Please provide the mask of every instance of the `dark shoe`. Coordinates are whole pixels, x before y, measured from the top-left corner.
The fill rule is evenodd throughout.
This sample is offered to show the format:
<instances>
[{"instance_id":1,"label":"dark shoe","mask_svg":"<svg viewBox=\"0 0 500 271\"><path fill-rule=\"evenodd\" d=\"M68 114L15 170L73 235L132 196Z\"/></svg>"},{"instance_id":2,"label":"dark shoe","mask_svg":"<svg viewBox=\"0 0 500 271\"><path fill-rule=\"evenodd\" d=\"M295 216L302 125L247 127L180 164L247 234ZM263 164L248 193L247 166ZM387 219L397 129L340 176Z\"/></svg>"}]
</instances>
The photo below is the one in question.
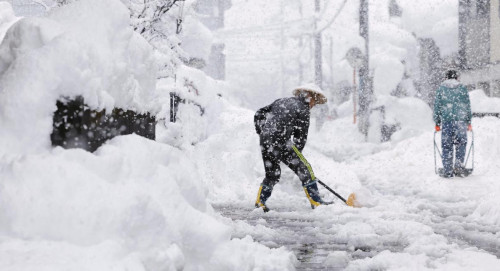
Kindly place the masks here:
<instances>
[{"instance_id":1,"label":"dark shoe","mask_svg":"<svg viewBox=\"0 0 500 271\"><path fill-rule=\"evenodd\" d=\"M255 205L256 208L263 208L264 212L268 212L270 210L269 209L265 204L265 203L270 196L272 192L272 187L262 184L261 185L259 189L257 199Z\"/></svg>"},{"instance_id":2,"label":"dark shoe","mask_svg":"<svg viewBox=\"0 0 500 271\"><path fill-rule=\"evenodd\" d=\"M264 212L269 212L270 210L265 204L261 203L257 204L256 202L255 207L258 208L262 208Z\"/></svg>"},{"instance_id":3,"label":"dark shoe","mask_svg":"<svg viewBox=\"0 0 500 271\"><path fill-rule=\"evenodd\" d=\"M318 206L323 205L328 205L333 203L331 202L326 202L321 199L316 181L313 181L303 186L306 195L310 202L312 210Z\"/></svg>"},{"instance_id":4,"label":"dark shoe","mask_svg":"<svg viewBox=\"0 0 500 271\"><path fill-rule=\"evenodd\" d=\"M439 168L438 171L438 175L443 178L450 178L454 177L453 171L452 171L448 173L445 172L444 168Z\"/></svg>"},{"instance_id":5,"label":"dark shoe","mask_svg":"<svg viewBox=\"0 0 500 271\"><path fill-rule=\"evenodd\" d=\"M453 172L454 175L460 177L466 177L466 169L463 167L456 167Z\"/></svg>"}]
</instances>

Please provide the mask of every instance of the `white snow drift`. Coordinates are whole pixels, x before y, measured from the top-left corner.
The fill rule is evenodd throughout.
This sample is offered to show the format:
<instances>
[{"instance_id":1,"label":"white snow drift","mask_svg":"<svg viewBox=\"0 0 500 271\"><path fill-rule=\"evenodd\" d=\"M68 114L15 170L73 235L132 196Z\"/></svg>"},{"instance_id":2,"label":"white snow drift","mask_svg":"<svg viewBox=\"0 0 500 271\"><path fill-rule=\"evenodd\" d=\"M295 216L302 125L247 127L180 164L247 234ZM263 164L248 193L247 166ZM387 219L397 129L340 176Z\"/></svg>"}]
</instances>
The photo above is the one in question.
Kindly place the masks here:
<instances>
[{"instance_id":1,"label":"white snow drift","mask_svg":"<svg viewBox=\"0 0 500 271\"><path fill-rule=\"evenodd\" d=\"M231 239L231 228L216 220L216 215L207 200L207 189L195 163L185 152L171 146L132 135L115 138L93 154L79 149L68 150L50 147L49 136L52 130L52 115L56 108L56 100L62 97L83 96L87 104L96 109L111 109L115 107L157 113L161 111L162 94L156 91L156 66L151 47L130 28L128 11L119 0L81 0L54 10L46 17L21 19L9 27L0 46L0 171L0 270L248 270L268 268L280 270L293 268L294 256L284 248L270 249L254 242L251 238ZM1 9L0 26L11 24L16 18ZM2 9L7 4L0 2Z\"/></svg>"}]
</instances>

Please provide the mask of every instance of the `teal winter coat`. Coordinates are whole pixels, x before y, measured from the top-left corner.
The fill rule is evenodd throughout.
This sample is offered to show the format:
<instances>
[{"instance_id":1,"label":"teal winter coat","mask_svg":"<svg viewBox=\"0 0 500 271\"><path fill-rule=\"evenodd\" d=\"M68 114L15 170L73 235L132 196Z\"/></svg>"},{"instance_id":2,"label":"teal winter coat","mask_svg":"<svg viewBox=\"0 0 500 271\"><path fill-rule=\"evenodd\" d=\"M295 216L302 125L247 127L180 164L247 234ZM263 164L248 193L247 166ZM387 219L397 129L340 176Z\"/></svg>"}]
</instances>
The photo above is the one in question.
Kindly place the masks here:
<instances>
[{"instance_id":1,"label":"teal winter coat","mask_svg":"<svg viewBox=\"0 0 500 271\"><path fill-rule=\"evenodd\" d=\"M451 79L443 82L443 83L439 88L436 93L434 108L434 113L433 118L437 126L444 122L457 121L463 121L470 124L472 115L469 94L466 88L456 80Z\"/></svg>"}]
</instances>

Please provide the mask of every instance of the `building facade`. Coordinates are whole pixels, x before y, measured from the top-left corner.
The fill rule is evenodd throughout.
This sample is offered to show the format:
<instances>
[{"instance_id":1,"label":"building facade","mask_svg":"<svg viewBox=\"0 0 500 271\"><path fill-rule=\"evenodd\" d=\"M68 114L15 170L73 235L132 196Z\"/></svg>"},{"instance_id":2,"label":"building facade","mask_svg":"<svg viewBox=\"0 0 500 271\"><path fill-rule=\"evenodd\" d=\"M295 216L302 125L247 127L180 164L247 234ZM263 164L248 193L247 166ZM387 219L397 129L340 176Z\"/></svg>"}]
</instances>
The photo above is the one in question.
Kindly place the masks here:
<instances>
[{"instance_id":1,"label":"building facade","mask_svg":"<svg viewBox=\"0 0 500 271\"><path fill-rule=\"evenodd\" d=\"M459 0L459 64L461 72L460 80L471 89L480 88L484 90L487 95L492 96L500 97L500 0Z\"/></svg>"},{"instance_id":2,"label":"building facade","mask_svg":"<svg viewBox=\"0 0 500 271\"><path fill-rule=\"evenodd\" d=\"M196 6L196 11L202 15L200 19L204 25L208 27L212 31L216 31L224 28L224 12L231 7L231 0L205 0L203 1L199 1ZM215 40L212 46L210 55L203 69L208 75L217 80L225 80L225 55L224 53L225 45L223 41Z\"/></svg>"}]
</instances>

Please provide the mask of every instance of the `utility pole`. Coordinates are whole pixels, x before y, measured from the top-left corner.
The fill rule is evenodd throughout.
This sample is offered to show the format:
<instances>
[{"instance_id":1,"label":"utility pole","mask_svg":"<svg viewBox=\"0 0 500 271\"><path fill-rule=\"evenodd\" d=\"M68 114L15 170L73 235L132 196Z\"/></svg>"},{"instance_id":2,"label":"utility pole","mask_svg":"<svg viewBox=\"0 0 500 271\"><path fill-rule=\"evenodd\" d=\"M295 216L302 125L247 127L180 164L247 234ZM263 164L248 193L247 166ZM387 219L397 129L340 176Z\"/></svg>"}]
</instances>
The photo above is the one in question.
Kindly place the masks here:
<instances>
[{"instance_id":1,"label":"utility pole","mask_svg":"<svg viewBox=\"0 0 500 271\"><path fill-rule=\"evenodd\" d=\"M315 29L314 34L314 39L315 51L314 55L315 63L315 84L321 88L322 88L322 44L321 42L322 36L320 31L317 31L317 24L318 18L316 18L314 28ZM316 16L318 16L320 12L320 0L315 0L315 8Z\"/></svg>"},{"instance_id":2,"label":"utility pole","mask_svg":"<svg viewBox=\"0 0 500 271\"><path fill-rule=\"evenodd\" d=\"M357 86L356 79L357 75L356 72L356 68L354 68L353 71L353 91L352 95L353 101L353 124L356 124L357 114L357 103L356 99L357 91Z\"/></svg>"},{"instance_id":3,"label":"utility pole","mask_svg":"<svg viewBox=\"0 0 500 271\"><path fill-rule=\"evenodd\" d=\"M328 84L331 89L333 89L334 83L333 62L334 64L333 49L333 40L332 36L329 36L329 66L330 74L328 82L329 82Z\"/></svg>"},{"instance_id":4,"label":"utility pole","mask_svg":"<svg viewBox=\"0 0 500 271\"><path fill-rule=\"evenodd\" d=\"M285 62L284 57L285 45L284 24L285 19L284 17L284 13L285 5L284 0L280 0L280 10L281 12L280 17L281 21L280 26L280 71L281 91L281 96L285 95Z\"/></svg>"},{"instance_id":5,"label":"utility pole","mask_svg":"<svg viewBox=\"0 0 500 271\"><path fill-rule=\"evenodd\" d=\"M373 88L372 81L370 76L369 61L370 56L369 51L369 19L368 0L360 0L359 18L360 26L360 36L365 39L365 57L362 65L359 71L360 80L360 84L359 107L359 117L358 128L365 136L367 140L369 124L370 106L373 98Z\"/></svg>"},{"instance_id":6,"label":"utility pole","mask_svg":"<svg viewBox=\"0 0 500 271\"><path fill-rule=\"evenodd\" d=\"M304 66L302 62L301 56L299 53L298 58L298 66L299 72L298 85L302 85L304 80ZM299 2L299 10L300 18L302 21L303 17L303 7L301 2ZM304 40L302 35L301 35L298 42L300 50L303 48L304 44L303 40Z\"/></svg>"},{"instance_id":7,"label":"utility pole","mask_svg":"<svg viewBox=\"0 0 500 271\"><path fill-rule=\"evenodd\" d=\"M459 14L459 50L458 55L459 67L461 71L467 69L467 60L466 56L467 44L467 31L468 15L467 17L468 11L468 6L471 3L467 0L459 0L459 6L458 10Z\"/></svg>"}]
</instances>

